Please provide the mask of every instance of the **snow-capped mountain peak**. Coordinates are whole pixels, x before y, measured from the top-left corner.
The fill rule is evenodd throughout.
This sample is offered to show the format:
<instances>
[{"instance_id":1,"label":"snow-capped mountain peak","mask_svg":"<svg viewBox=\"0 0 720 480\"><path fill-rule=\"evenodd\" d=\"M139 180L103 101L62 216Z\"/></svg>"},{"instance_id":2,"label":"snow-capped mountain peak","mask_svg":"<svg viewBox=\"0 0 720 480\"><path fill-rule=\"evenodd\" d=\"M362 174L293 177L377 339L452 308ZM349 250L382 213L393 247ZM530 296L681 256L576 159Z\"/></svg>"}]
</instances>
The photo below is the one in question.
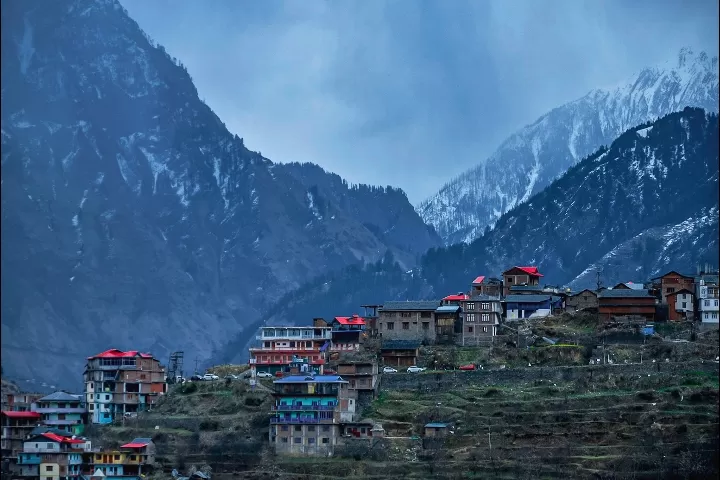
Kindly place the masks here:
<instances>
[{"instance_id":1,"label":"snow-capped mountain peak","mask_svg":"<svg viewBox=\"0 0 720 480\"><path fill-rule=\"evenodd\" d=\"M688 106L699 107L712 112L718 112L718 58L686 47L681 49L677 57L662 64L642 69L639 73L610 88L596 89L576 100L554 109L506 139L491 156L477 166L444 185L439 192L416 207L425 222L433 226L447 244L471 241L481 235L486 228L492 227L500 216L547 186L570 167L603 145L607 145L622 132L632 127L658 118Z\"/></svg>"}]
</instances>

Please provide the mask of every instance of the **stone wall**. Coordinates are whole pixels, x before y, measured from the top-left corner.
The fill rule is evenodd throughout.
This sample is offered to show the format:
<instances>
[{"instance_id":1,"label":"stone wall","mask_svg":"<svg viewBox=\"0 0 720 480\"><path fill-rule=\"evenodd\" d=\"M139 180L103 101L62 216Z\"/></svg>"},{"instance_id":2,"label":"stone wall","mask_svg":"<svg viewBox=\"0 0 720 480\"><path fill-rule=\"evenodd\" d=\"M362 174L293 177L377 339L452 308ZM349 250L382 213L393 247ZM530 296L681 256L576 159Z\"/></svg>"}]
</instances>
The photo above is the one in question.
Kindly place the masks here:
<instances>
[{"instance_id":1,"label":"stone wall","mask_svg":"<svg viewBox=\"0 0 720 480\"><path fill-rule=\"evenodd\" d=\"M583 379L591 381L595 378L607 377L609 375L624 375L653 374L659 372L666 374L677 374L690 370L718 373L718 364L713 362L700 362L664 363L664 362L636 364L579 366L571 367L535 367L508 369L469 371L459 371L419 374L396 374L382 375L382 390L412 390L423 389L441 391L449 389L461 389L469 385L498 385L541 380L566 382Z\"/></svg>"}]
</instances>

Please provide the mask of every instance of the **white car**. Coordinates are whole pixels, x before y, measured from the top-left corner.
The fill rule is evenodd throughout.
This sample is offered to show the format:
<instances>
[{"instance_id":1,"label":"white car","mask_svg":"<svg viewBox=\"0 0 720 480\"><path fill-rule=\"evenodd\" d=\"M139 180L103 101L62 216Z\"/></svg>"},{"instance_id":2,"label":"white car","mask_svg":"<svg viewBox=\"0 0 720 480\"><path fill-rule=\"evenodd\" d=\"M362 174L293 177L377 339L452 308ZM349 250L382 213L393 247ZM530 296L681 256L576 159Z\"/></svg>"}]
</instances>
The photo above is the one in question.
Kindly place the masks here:
<instances>
[{"instance_id":1,"label":"white car","mask_svg":"<svg viewBox=\"0 0 720 480\"><path fill-rule=\"evenodd\" d=\"M210 381L219 380L219 378L217 375L209 373L207 373L203 375L202 379L206 381Z\"/></svg>"},{"instance_id":2,"label":"white car","mask_svg":"<svg viewBox=\"0 0 720 480\"><path fill-rule=\"evenodd\" d=\"M426 369L421 367L415 366L414 365L409 367L408 366L407 372L410 373L419 373L424 371Z\"/></svg>"},{"instance_id":3,"label":"white car","mask_svg":"<svg viewBox=\"0 0 720 480\"><path fill-rule=\"evenodd\" d=\"M273 378L273 375L267 372L257 372L256 375L257 378Z\"/></svg>"},{"instance_id":4,"label":"white car","mask_svg":"<svg viewBox=\"0 0 720 480\"><path fill-rule=\"evenodd\" d=\"M397 373L398 371L394 368L387 366L386 365L383 369L382 373L388 373L386 374L393 373Z\"/></svg>"}]
</instances>

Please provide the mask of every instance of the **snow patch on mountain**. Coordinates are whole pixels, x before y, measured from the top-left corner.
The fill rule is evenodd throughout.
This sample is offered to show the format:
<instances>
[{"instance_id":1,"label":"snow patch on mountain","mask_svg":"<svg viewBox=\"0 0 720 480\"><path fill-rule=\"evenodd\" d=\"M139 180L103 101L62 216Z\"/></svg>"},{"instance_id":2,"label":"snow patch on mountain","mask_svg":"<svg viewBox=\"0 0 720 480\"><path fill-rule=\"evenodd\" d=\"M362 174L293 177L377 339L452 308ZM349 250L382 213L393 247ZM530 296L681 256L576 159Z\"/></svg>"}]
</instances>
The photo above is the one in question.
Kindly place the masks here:
<instances>
[{"instance_id":1,"label":"snow patch on mountain","mask_svg":"<svg viewBox=\"0 0 720 480\"><path fill-rule=\"evenodd\" d=\"M657 66L646 68L636 75L609 88L593 90L583 97L553 110L509 137L488 159L444 185L437 194L416 206L417 211L426 223L433 226L446 244L463 242L468 243L480 236L487 227L492 227L500 216L541 190L561 175L570 167L602 146L611 143L622 132L688 106L699 107L712 112L718 112L718 58L708 56L705 52L695 53L690 49L683 48L676 59ZM649 135L652 129L638 131L638 136Z\"/></svg>"}]
</instances>

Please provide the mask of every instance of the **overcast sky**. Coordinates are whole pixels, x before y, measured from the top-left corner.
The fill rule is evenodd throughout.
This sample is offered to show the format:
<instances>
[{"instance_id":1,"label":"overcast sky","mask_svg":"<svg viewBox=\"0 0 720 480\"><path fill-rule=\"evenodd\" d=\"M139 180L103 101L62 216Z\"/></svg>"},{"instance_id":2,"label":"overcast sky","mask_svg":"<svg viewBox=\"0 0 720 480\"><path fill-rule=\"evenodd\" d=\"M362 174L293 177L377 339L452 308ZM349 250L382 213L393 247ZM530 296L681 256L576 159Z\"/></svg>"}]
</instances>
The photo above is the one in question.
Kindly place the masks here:
<instances>
[{"instance_id":1,"label":"overcast sky","mask_svg":"<svg viewBox=\"0 0 720 480\"><path fill-rule=\"evenodd\" d=\"M717 54L718 32L718 0L332 0L211 0L120 0L145 31L187 66L201 96L233 132L244 138L246 146L277 162L313 162L344 177L350 182L400 186L414 204L433 194L447 181L488 157L505 137L551 109L599 87L616 84L643 67L675 58L682 45Z\"/></svg>"}]
</instances>

